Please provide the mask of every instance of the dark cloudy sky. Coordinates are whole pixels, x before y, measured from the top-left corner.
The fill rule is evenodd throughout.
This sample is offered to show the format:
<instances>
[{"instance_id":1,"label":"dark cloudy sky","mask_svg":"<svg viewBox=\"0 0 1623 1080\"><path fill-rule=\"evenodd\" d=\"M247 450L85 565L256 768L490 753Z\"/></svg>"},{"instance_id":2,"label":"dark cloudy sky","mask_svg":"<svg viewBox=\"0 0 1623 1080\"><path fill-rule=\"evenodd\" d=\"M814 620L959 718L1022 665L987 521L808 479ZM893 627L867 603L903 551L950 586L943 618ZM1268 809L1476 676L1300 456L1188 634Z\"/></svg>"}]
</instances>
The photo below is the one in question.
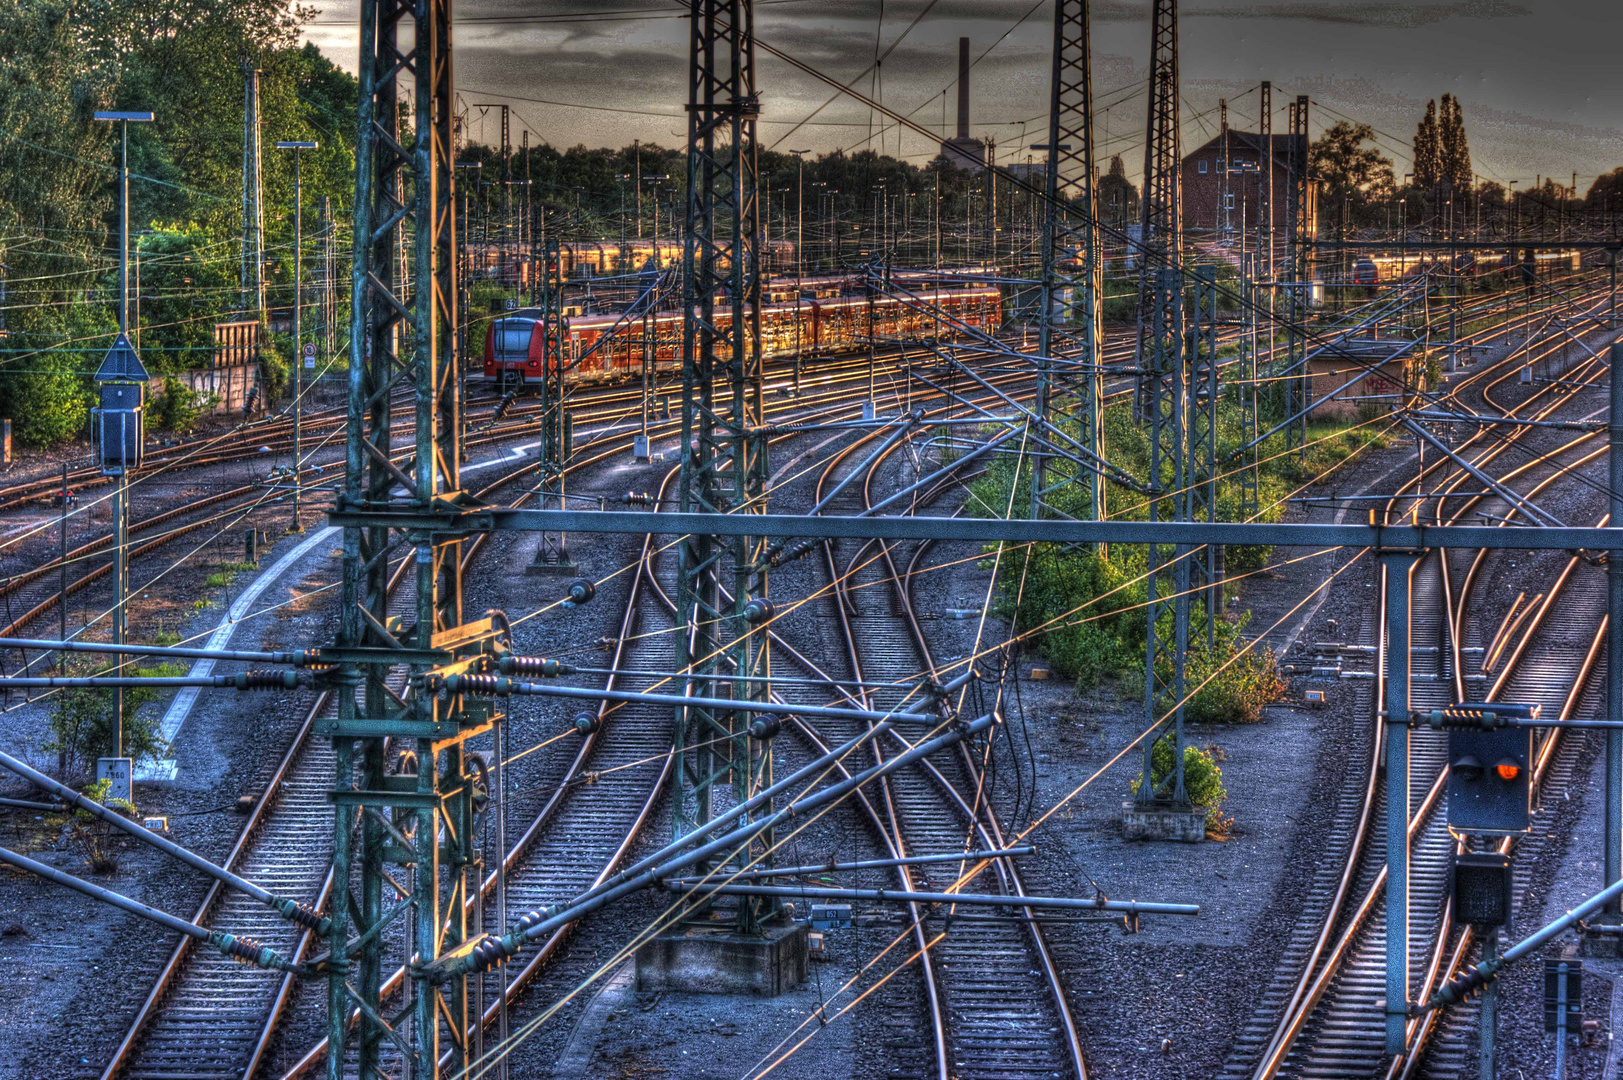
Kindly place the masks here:
<instances>
[{"instance_id":1,"label":"dark cloudy sky","mask_svg":"<svg viewBox=\"0 0 1623 1080\"><path fill-rule=\"evenodd\" d=\"M1615 0L1437 0L1414 3L1357 3L1335 0L1260 3L1190 0L1180 8L1184 146L1189 148L1216 133L1218 98L1228 97L1233 125L1255 129L1260 79L1273 80L1276 131L1285 129L1285 103L1298 93L1311 95L1313 131L1346 116L1369 123L1382 133L1382 148L1407 170L1407 144L1427 100L1451 91L1462 100L1476 172L1485 178L1527 186L1538 173L1588 180L1623 163L1623 81L1617 77L1616 49L1623 32L1623 4ZM459 0L456 80L466 103L508 101L533 136L558 145L626 145L634 138L675 146L683 140L686 40L682 8L670 0ZM1041 141L1049 58L1050 0L756 0L758 37L844 82L861 75L873 62L876 34L889 53L878 88L885 102L934 129L954 118L957 37L972 38L974 134L996 138L1002 161L1024 160L1023 142ZM1093 47L1098 133L1105 153L1122 153L1132 174L1141 167L1148 4L1139 0L1094 0ZM870 110L841 98L818 111L832 91L765 55L757 79L763 105L762 146L824 151L870 145ZM307 33L334 61L354 70L355 0L334 0ZM935 147L915 134L886 131L884 149L923 162ZM487 119L482 136L493 142L499 129Z\"/></svg>"}]
</instances>

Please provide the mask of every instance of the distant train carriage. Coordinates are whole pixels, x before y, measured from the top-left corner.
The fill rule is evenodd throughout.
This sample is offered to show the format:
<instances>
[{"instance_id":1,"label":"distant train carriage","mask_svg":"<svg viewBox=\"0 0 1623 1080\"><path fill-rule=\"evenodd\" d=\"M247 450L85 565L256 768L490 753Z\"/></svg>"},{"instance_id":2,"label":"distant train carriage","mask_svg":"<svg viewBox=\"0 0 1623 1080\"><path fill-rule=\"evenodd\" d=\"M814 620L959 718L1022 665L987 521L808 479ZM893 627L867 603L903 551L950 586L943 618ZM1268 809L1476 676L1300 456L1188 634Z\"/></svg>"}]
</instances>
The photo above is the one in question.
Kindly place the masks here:
<instances>
[{"instance_id":1,"label":"distant train carriage","mask_svg":"<svg viewBox=\"0 0 1623 1080\"><path fill-rule=\"evenodd\" d=\"M573 383L608 382L640 376L645 338L650 338L654 371L677 374L681 367L683 316L666 310L652 315L604 314L564 319L561 347L566 381ZM844 295L844 290L827 282L808 282L798 298L775 287L766 294L778 302L761 306L761 346L764 359L851 350L867 343L871 303L867 295ZM890 296L878 296L871 301L873 333L876 338L936 336L949 340L962 336L963 325L990 334L1002 323L1002 292L994 287L920 289L918 295L951 318L939 318L929 311ZM492 383L537 383L544 377L540 312L529 308L493 320L485 335L484 378ZM717 329L725 334L731 326L731 311L717 310Z\"/></svg>"},{"instance_id":2,"label":"distant train carriage","mask_svg":"<svg viewBox=\"0 0 1623 1080\"><path fill-rule=\"evenodd\" d=\"M1379 284L1380 278L1376 262L1373 258L1363 257L1358 259L1353 268L1352 277L1353 284L1363 286L1371 286Z\"/></svg>"}]
</instances>

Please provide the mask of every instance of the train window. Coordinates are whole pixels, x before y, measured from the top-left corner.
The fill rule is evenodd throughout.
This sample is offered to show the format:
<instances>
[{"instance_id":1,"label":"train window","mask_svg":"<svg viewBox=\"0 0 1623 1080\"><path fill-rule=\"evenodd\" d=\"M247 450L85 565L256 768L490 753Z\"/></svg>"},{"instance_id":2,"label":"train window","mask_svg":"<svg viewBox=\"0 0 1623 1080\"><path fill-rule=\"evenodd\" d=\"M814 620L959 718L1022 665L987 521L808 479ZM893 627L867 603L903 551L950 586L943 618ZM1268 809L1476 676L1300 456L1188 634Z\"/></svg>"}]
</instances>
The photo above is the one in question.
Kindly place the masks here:
<instances>
[{"instance_id":1,"label":"train window","mask_svg":"<svg viewBox=\"0 0 1623 1080\"><path fill-rule=\"evenodd\" d=\"M525 356L529 352L533 322L514 319L498 321L495 346L498 353L510 356Z\"/></svg>"},{"instance_id":2,"label":"train window","mask_svg":"<svg viewBox=\"0 0 1623 1080\"><path fill-rule=\"evenodd\" d=\"M1198 170L1199 174L1207 174L1209 170L1209 162L1203 159L1198 161Z\"/></svg>"}]
</instances>

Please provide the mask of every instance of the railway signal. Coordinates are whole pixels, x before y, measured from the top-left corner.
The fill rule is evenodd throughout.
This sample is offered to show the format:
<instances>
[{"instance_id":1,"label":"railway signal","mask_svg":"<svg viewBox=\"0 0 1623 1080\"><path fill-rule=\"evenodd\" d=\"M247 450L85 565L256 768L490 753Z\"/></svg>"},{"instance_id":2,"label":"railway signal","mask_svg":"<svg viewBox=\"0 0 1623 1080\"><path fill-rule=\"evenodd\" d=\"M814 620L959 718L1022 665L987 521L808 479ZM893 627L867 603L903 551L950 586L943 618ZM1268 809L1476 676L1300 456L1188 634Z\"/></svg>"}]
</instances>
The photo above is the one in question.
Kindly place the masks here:
<instances>
[{"instance_id":1,"label":"railway signal","mask_svg":"<svg viewBox=\"0 0 1623 1080\"><path fill-rule=\"evenodd\" d=\"M1443 711L1442 720L1462 725L1449 732L1448 824L1456 832L1503 835L1524 832L1530 829L1532 734L1527 727L1507 726L1504 722L1511 719L1537 719L1537 707L1495 703L1464 703Z\"/></svg>"},{"instance_id":2,"label":"railway signal","mask_svg":"<svg viewBox=\"0 0 1623 1080\"><path fill-rule=\"evenodd\" d=\"M1451 868L1450 887L1455 920L1482 929L1506 926L1510 920L1512 908L1512 874L1509 856L1495 851L1457 854Z\"/></svg>"}]
</instances>

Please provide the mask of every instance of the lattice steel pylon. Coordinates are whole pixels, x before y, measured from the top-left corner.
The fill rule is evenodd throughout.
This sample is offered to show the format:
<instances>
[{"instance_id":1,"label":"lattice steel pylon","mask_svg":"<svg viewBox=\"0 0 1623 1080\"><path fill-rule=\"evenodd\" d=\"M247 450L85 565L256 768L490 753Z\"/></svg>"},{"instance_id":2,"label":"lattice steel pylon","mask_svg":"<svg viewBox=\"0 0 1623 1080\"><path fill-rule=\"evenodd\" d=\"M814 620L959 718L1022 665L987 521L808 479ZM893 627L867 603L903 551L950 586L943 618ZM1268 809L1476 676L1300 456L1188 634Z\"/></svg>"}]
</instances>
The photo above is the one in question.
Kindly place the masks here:
<instances>
[{"instance_id":1,"label":"lattice steel pylon","mask_svg":"<svg viewBox=\"0 0 1623 1080\"><path fill-rule=\"evenodd\" d=\"M1049 442L1074 440L1085 455L1101 459L1102 376L1099 367L1102 281L1093 139L1089 0L1056 0L1046 174L1046 225L1043 239L1036 391L1033 412L1045 424L1062 429L1068 438ZM1099 471L1041 453L1035 457L1031 490L1031 517L1041 517L1046 509L1087 521L1102 518L1103 486ZM1080 489L1081 505L1067 497L1058 507L1049 505ZM1056 350L1066 355L1063 367L1050 366Z\"/></svg>"},{"instance_id":2,"label":"lattice steel pylon","mask_svg":"<svg viewBox=\"0 0 1623 1080\"><path fill-rule=\"evenodd\" d=\"M537 395L542 430L538 448L539 462L539 507L544 508L555 498L558 509L565 509L565 480L572 442L572 433L567 409L565 373L569 359L563 316L563 280L560 246L556 237L549 237L543 245L541 264L535 267L539 285L539 315L533 333L541 333L542 373ZM572 570L573 564L568 554L565 535L542 532L534 564L541 569Z\"/></svg>"},{"instance_id":3,"label":"lattice steel pylon","mask_svg":"<svg viewBox=\"0 0 1623 1080\"><path fill-rule=\"evenodd\" d=\"M344 527L341 627L333 656L339 665L322 676L337 698L337 719L319 721L315 734L332 737L336 761L331 918L334 961L329 970L327 1077L376 1078L385 1037L405 1056L404 1073L420 1080L441 1076L442 1055L456 1074L470 1059L468 981L457 977L438 986L412 965L404 995L384 1005L381 977L408 962L427 963L465 942L469 873L478 869L473 830L476 778L463 751L465 739L490 727L492 710L434 690L431 673L475 663L505 639L505 620L497 613L467 625L462 616L462 561L471 504L460 488L461 404L454 336L458 306L450 0L365 0L360 12L359 104L346 474L331 520ZM375 930L385 919L385 888L404 877L411 905L405 942ZM405 387L416 405L411 443L398 438L391 421L391 396ZM388 612L390 573L400 574L409 600L402 616ZM401 134L401 74L412 73L411 134ZM398 257L410 243L409 280ZM358 949L347 959L344 943L358 938ZM349 1021L358 1001L360 1014L352 1037ZM404 692L387 684L405 675ZM403 466L391 458L409 450Z\"/></svg>"},{"instance_id":4,"label":"lattice steel pylon","mask_svg":"<svg viewBox=\"0 0 1623 1080\"><path fill-rule=\"evenodd\" d=\"M1189 461L1181 227L1178 40L1176 0L1154 0L1145 163L1140 222L1141 230L1138 345L1137 350L1141 407L1149 428L1149 521L1172 520L1187 511L1186 476ZM1183 678L1188 636L1188 587L1191 556L1187 549L1148 546L1145 722L1157 723L1163 703L1174 702L1174 762L1169 785L1152 783L1154 738L1145 742L1143 772L1136 797L1140 803L1169 801L1176 806L1187 805L1183 771ZM1171 597L1160 591L1170 581Z\"/></svg>"},{"instance_id":5,"label":"lattice steel pylon","mask_svg":"<svg viewBox=\"0 0 1623 1080\"><path fill-rule=\"evenodd\" d=\"M688 187L683 283L682 456L678 499L681 512L763 513L768 473L767 442L763 431L759 238L755 71L752 0L693 0L690 24ZM752 632L766 610L767 585L761 537L684 536L678 548L678 662L691 695L716 697L727 681L734 700L764 697L766 684L747 679L770 674L764 631ZM751 739L749 716L712 709L679 708L674 718L678 787L672 825L678 838L709 819L717 787L730 781L740 800L771 784L771 757L767 741ZM770 907L740 899L739 928L754 930ZM771 836L759 837L745 862L771 847Z\"/></svg>"}]
</instances>

